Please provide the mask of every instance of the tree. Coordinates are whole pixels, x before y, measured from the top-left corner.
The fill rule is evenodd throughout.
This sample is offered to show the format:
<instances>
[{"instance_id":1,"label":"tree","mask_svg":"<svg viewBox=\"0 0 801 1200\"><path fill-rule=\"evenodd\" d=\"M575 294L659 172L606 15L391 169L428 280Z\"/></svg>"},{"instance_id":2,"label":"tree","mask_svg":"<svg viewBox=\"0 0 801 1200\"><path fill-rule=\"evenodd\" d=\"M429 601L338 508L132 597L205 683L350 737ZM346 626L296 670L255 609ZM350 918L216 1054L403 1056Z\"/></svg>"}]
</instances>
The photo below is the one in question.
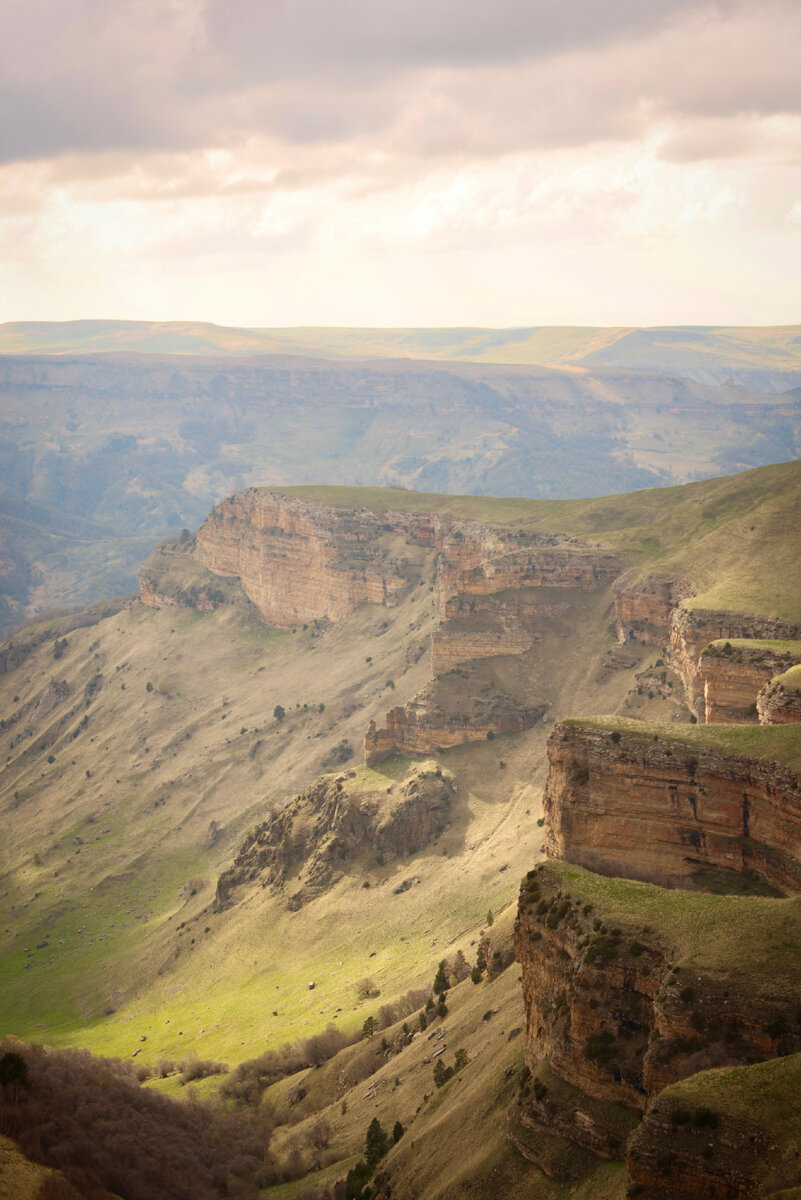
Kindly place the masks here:
<instances>
[{"instance_id":1,"label":"tree","mask_svg":"<svg viewBox=\"0 0 801 1200\"><path fill-rule=\"evenodd\" d=\"M389 1149L389 1140L378 1119L374 1117L368 1127L365 1144L365 1161L372 1170Z\"/></svg>"},{"instance_id":2,"label":"tree","mask_svg":"<svg viewBox=\"0 0 801 1200\"><path fill-rule=\"evenodd\" d=\"M377 1031L377 1020L375 1016L368 1016L363 1023L362 1033L364 1038L372 1039Z\"/></svg>"},{"instance_id":3,"label":"tree","mask_svg":"<svg viewBox=\"0 0 801 1200\"><path fill-rule=\"evenodd\" d=\"M424 1011L421 1011L419 1015L419 1026L421 1031L426 1031L428 1023L427 1022L426 1016Z\"/></svg>"},{"instance_id":4,"label":"tree","mask_svg":"<svg viewBox=\"0 0 801 1200\"><path fill-rule=\"evenodd\" d=\"M488 911L486 921L488 927L494 923L494 917L491 907Z\"/></svg>"},{"instance_id":5,"label":"tree","mask_svg":"<svg viewBox=\"0 0 801 1200\"><path fill-rule=\"evenodd\" d=\"M280 722L285 716L285 710L280 704L275 706L273 713L275 719Z\"/></svg>"},{"instance_id":6,"label":"tree","mask_svg":"<svg viewBox=\"0 0 801 1200\"><path fill-rule=\"evenodd\" d=\"M468 1065L469 1061L467 1050L463 1048L459 1048L456 1053L454 1069L456 1073L458 1072Z\"/></svg>"},{"instance_id":7,"label":"tree","mask_svg":"<svg viewBox=\"0 0 801 1200\"><path fill-rule=\"evenodd\" d=\"M0 1057L0 1086L15 1084L27 1089L29 1085L28 1070L27 1065L22 1056L14 1052L7 1052Z\"/></svg>"},{"instance_id":8,"label":"tree","mask_svg":"<svg viewBox=\"0 0 801 1200\"><path fill-rule=\"evenodd\" d=\"M397 1143L403 1135L405 1131L403 1124L397 1119L393 1128L392 1138L394 1143Z\"/></svg>"},{"instance_id":9,"label":"tree","mask_svg":"<svg viewBox=\"0 0 801 1200\"><path fill-rule=\"evenodd\" d=\"M434 1082L437 1088L441 1088L451 1077L453 1073L453 1068L446 1068L444 1061L440 1057L434 1067L433 1074Z\"/></svg>"},{"instance_id":10,"label":"tree","mask_svg":"<svg viewBox=\"0 0 801 1200\"><path fill-rule=\"evenodd\" d=\"M441 994L445 992L449 986L446 971L446 960L442 960L439 964L433 983L433 991L437 994Z\"/></svg>"}]
</instances>

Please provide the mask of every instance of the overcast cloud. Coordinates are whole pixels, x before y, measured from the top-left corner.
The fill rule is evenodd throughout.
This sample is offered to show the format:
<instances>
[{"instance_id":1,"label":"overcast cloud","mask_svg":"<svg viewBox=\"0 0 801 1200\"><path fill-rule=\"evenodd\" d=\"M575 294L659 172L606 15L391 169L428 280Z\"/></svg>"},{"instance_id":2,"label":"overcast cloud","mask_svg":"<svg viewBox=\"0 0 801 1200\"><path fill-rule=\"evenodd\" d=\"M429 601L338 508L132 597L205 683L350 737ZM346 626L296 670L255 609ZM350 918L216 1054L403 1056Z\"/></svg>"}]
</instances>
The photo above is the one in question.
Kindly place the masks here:
<instances>
[{"instance_id":1,"label":"overcast cloud","mask_svg":"<svg viewBox=\"0 0 801 1200\"><path fill-rule=\"evenodd\" d=\"M661 321L797 322L801 184L801 6L795 1L665 0L346 0L0 0L0 234L3 240L1 320L91 316L190 317L237 323L653 323Z\"/></svg>"}]
</instances>

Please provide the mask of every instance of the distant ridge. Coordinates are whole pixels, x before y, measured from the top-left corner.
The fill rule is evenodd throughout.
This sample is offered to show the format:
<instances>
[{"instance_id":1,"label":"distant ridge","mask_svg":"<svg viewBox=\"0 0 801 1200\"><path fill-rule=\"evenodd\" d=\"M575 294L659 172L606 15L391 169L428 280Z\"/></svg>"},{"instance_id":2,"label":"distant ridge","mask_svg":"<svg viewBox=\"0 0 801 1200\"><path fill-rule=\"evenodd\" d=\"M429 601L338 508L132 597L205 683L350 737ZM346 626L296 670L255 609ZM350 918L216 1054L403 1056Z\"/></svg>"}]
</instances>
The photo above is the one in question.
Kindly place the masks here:
<instances>
[{"instance_id":1,"label":"distant ridge","mask_svg":"<svg viewBox=\"0 0 801 1200\"><path fill-rule=\"evenodd\" d=\"M781 392L801 384L801 326L713 326L602 327L542 326L494 329L468 327L403 329L302 327L290 328L236 328L201 322L162 322L99 320L61 322L16 322L0 325L0 354L52 354L126 352L149 354L238 357L285 354L326 358L403 358L449 360L512 365L547 365L638 370L671 374L714 385L732 382L763 392Z\"/></svg>"}]
</instances>

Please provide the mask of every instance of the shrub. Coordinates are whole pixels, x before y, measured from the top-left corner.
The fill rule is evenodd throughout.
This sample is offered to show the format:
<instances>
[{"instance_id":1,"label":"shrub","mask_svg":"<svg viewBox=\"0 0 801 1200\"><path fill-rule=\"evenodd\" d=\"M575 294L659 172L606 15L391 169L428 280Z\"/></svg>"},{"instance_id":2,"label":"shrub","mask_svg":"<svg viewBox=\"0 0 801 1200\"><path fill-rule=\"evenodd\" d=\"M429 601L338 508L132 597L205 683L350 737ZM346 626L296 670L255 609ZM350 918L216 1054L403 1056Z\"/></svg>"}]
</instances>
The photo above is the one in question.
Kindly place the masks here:
<instances>
[{"instance_id":1,"label":"shrub","mask_svg":"<svg viewBox=\"0 0 801 1200\"><path fill-rule=\"evenodd\" d=\"M332 748L322 761L324 767L334 767L343 764L353 756L354 750L352 745L347 739L343 739Z\"/></svg>"}]
</instances>

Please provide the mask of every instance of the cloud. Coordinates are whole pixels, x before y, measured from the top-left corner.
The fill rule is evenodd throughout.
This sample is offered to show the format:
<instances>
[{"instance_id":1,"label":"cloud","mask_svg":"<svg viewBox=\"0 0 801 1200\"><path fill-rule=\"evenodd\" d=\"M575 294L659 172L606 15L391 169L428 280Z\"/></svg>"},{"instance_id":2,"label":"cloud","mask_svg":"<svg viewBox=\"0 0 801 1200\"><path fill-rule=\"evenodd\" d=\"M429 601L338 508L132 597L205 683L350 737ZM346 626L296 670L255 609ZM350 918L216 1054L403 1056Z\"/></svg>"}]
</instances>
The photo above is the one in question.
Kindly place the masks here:
<instances>
[{"instance_id":1,"label":"cloud","mask_svg":"<svg viewBox=\"0 0 801 1200\"><path fill-rule=\"evenodd\" d=\"M385 138L389 148L435 156L458 151L497 154L537 145L586 144L600 138L634 138L658 115L719 116L797 112L801 107L801 11L792 1L666 0L497 0L337 0L113 0L6 0L0 11L0 161L121 152L136 154L241 146L251 138L274 138L285 145L329 145Z\"/></svg>"}]
</instances>

